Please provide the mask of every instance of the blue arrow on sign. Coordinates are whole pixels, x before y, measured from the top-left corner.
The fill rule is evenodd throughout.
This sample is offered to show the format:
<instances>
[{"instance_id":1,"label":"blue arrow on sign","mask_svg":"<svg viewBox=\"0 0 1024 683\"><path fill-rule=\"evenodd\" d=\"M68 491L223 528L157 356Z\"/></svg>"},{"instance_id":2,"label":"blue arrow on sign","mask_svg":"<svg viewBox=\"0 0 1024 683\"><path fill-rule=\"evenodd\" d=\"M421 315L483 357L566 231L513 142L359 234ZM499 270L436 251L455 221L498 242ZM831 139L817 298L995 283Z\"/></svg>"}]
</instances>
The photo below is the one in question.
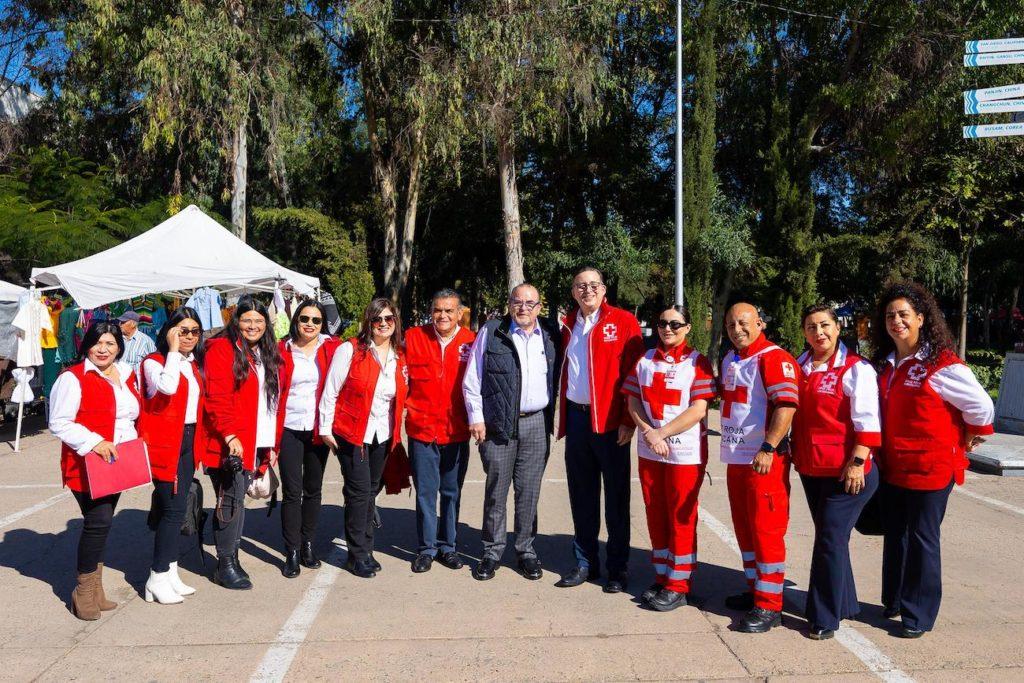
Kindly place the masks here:
<instances>
[{"instance_id":1,"label":"blue arrow on sign","mask_svg":"<svg viewBox=\"0 0 1024 683\"><path fill-rule=\"evenodd\" d=\"M990 66L995 65L1024 63L1024 50L1018 50L1009 52L964 54L964 65L968 67Z\"/></svg>"},{"instance_id":2,"label":"blue arrow on sign","mask_svg":"<svg viewBox=\"0 0 1024 683\"><path fill-rule=\"evenodd\" d=\"M1006 124L998 124L967 126L963 126L963 138L968 139L1011 136L1019 136L1024 135L1024 123L1010 123Z\"/></svg>"},{"instance_id":3,"label":"blue arrow on sign","mask_svg":"<svg viewBox=\"0 0 1024 683\"><path fill-rule=\"evenodd\" d=\"M1006 100L985 102L969 101L965 101L965 114L988 114L997 113L1024 112L1024 99L1017 99L1013 100Z\"/></svg>"}]
</instances>

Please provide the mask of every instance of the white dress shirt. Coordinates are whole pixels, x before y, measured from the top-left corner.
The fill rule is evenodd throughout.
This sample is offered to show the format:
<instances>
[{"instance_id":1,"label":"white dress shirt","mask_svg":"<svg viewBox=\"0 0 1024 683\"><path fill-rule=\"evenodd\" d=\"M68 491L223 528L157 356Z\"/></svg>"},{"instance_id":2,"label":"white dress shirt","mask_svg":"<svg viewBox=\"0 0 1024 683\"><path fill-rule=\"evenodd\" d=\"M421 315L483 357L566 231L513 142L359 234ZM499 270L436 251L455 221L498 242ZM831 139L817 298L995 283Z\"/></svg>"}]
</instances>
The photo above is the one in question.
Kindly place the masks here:
<instances>
[{"instance_id":1,"label":"white dress shirt","mask_svg":"<svg viewBox=\"0 0 1024 683\"><path fill-rule=\"evenodd\" d=\"M447 347L455 338L459 331L459 327L457 324L450 335L446 338L442 337L442 336L435 326L433 329L440 345L442 358Z\"/></svg>"},{"instance_id":2,"label":"white dress shirt","mask_svg":"<svg viewBox=\"0 0 1024 683\"><path fill-rule=\"evenodd\" d=\"M509 333L520 361L521 376L520 389L520 412L531 413L546 408L550 400L548 389L547 364L542 333L539 325L536 325L531 333L527 333L513 321L510 326ZM480 392L484 367L484 359L488 333L487 328L481 328L473 344L463 383L463 391L470 425L484 422L482 398Z\"/></svg>"},{"instance_id":3,"label":"white dress shirt","mask_svg":"<svg viewBox=\"0 0 1024 683\"><path fill-rule=\"evenodd\" d=\"M317 408L316 393L320 378L320 370L316 362L318 349L324 342L326 335L320 335L314 346L313 353L308 356L300 349L292 344L291 339L286 344L286 352L290 352L294 363L285 409L284 427L296 431L313 431Z\"/></svg>"},{"instance_id":4,"label":"white dress shirt","mask_svg":"<svg viewBox=\"0 0 1024 683\"><path fill-rule=\"evenodd\" d=\"M967 425L977 427L992 425L995 415L995 409L991 398L978 381L968 366L961 363L955 363L932 373L929 379L929 386L946 402L952 405L960 411L963 419ZM912 358L922 361L927 358L930 350L925 345L914 356L908 357L896 364L895 353L890 353L886 361L896 369ZM890 385L896 373L892 373L889 378Z\"/></svg>"},{"instance_id":5,"label":"white dress shirt","mask_svg":"<svg viewBox=\"0 0 1024 683\"><path fill-rule=\"evenodd\" d=\"M844 396L850 399L851 421L856 433L879 433L881 429L878 385L877 374L872 365L866 360L861 360L844 373L842 387ZM815 367L812 354L808 351L797 360L806 376L816 372L825 372L845 364L849 352L844 343L840 341L833 356L828 362Z\"/></svg>"},{"instance_id":6,"label":"white dress shirt","mask_svg":"<svg viewBox=\"0 0 1024 683\"><path fill-rule=\"evenodd\" d=\"M566 399L582 405L589 405L591 401L591 376L589 362L589 343L591 332L597 320L600 310L586 316L580 310L577 314L566 351L567 375L567 384Z\"/></svg>"},{"instance_id":7,"label":"white dress shirt","mask_svg":"<svg viewBox=\"0 0 1024 683\"><path fill-rule=\"evenodd\" d=\"M49 429L57 437L80 455L85 455L106 438L75 422L80 407L82 395L81 386L76 376L70 372L62 372L52 387L50 401ZM84 362L85 372L95 372L112 385L116 401L114 438L113 443L117 444L137 438L135 422L139 415L140 406L138 400L128 387L127 382L132 373L132 367L122 362L115 363L121 380L117 383L104 375L88 358Z\"/></svg>"},{"instance_id":8,"label":"white dress shirt","mask_svg":"<svg viewBox=\"0 0 1024 683\"><path fill-rule=\"evenodd\" d=\"M145 377L145 391L147 400L153 398L157 392L171 396L177 392L179 386L180 378L184 377L188 384L188 392L184 424L195 424L197 420L200 389L194 368L194 356L190 353L187 357L178 352L171 351L167 354L164 366L152 358L144 360L142 366L142 371Z\"/></svg>"},{"instance_id":9,"label":"white dress shirt","mask_svg":"<svg viewBox=\"0 0 1024 683\"><path fill-rule=\"evenodd\" d=\"M257 362L256 367L258 382L258 402L256 439L255 448L273 448L276 444L276 428L277 406L269 406L265 390L266 373L264 363ZM256 351L257 359L260 362L258 351Z\"/></svg>"},{"instance_id":10,"label":"white dress shirt","mask_svg":"<svg viewBox=\"0 0 1024 683\"><path fill-rule=\"evenodd\" d=\"M393 400L397 392L396 378L397 368L397 357L390 345L383 363L375 347L371 345L370 352L381 368L374 392L366 431L363 438L364 443L370 444L376 439L380 444L392 437L392 424ZM343 343L336 352L329 369L319 407L320 414L319 431L321 435L330 435L334 419L336 402L342 388L348 376L355 349L353 343Z\"/></svg>"}]
</instances>

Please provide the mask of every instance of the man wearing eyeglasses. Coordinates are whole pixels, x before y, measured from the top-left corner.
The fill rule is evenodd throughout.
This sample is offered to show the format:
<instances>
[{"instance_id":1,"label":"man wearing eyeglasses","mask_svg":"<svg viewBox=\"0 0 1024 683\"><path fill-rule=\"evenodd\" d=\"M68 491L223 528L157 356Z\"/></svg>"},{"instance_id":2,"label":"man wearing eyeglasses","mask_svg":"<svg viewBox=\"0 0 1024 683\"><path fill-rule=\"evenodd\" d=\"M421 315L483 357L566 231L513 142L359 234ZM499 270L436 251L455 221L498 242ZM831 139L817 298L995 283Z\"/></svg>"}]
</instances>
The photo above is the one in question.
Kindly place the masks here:
<instances>
[{"instance_id":1,"label":"man wearing eyeglasses","mask_svg":"<svg viewBox=\"0 0 1024 683\"><path fill-rule=\"evenodd\" d=\"M411 567L414 573L430 571L434 559L450 569L460 569L463 564L456 551L456 532L461 491L469 462L469 430L462 386L475 334L458 324L463 312L461 297L454 289L442 289L432 296L432 322L408 330L405 339L406 362L409 370L409 393L406 404L406 430L409 437L411 468L416 491L416 521L419 549ZM440 495L440 516L437 508Z\"/></svg>"},{"instance_id":2,"label":"man wearing eyeglasses","mask_svg":"<svg viewBox=\"0 0 1024 683\"><path fill-rule=\"evenodd\" d=\"M473 576L480 581L492 579L505 549L506 529L506 503L510 484L515 488L515 548L520 572L528 579L538 580L544 575L534 547L537 530L537 506L553 428L557 372L561 353L556 338L557 331L545 321L539 321L541 306L537 289L529 284L520 284L510 293L508 315L488 322L480 329L473 345L463 385L471 435L479 447L486 478L482 532L483 548L482 559L474 569Z\"/></svg>"},{"instance_id":3,"label":"man wearing eyeglasses","mask_svg":"<svg viewBox=\"0 0 1024 683\"><path fill-rule=\"evenodd\" d=\"M573 587L600 577L598 536L601 522L601 490L604 483L605 515L608 536L606 563L608 577L603 590L608 593L619 593L626 589L628 579L627 568L630 545L630 522L629 518L631 475L629 446L635 427L626 409L621 386L645 351L639 323L634 315L607 302L602 273L591 265L576 271L572 282L571 293L577 305L562 320L561 338L565 361L561 370L559 438L566 436L565 457L570 504L575 529L574 548L576 566L555 585L561 587Z\"/></svg>"}]
</instances>

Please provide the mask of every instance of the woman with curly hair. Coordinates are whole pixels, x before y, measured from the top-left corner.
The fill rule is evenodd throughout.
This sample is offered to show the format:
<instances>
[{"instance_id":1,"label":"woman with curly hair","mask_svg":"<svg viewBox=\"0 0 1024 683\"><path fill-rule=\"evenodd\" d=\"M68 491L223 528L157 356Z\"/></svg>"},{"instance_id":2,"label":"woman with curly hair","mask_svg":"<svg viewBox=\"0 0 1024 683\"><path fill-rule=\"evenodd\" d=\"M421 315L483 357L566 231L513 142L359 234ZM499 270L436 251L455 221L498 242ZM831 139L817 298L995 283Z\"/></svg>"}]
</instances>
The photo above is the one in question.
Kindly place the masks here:
<instances>
[{"instance_id":1,"label":"woman with curly hair","mask_svg":"<svg viewBox=\"0 0 1024 683\"><path fill-rule=\"evenodd\" d=\"M993 431L994 405L971 371L955 353L952 336L934 296L918 283L899 282L889 285L879 298L873 323L874 362L879 366L879 391L881 402L883 445L880 466L883 482L881 489L884 525L883 578L882 598L886 617L902 616L901 638L918 638L934 627L941 599L940 527L954 482L962 485L968 461L965 455Z\"/></svg>"}]
</instances>

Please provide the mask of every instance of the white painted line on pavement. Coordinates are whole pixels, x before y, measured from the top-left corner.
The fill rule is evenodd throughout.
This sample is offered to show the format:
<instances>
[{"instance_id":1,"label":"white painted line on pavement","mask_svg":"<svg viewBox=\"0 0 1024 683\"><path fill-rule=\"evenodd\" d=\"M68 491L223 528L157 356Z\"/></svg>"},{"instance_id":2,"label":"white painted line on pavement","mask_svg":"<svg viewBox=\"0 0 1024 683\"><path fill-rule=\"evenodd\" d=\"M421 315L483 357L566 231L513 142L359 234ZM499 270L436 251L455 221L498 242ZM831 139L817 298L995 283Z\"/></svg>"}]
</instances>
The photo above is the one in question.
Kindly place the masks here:
<instances>
[{"instance_id":1,"label":"white painted line on pavement","mask_svg":"<svg viewBox=\"0 0 1024 683\"><path fill-rule=\"evenodd\" d=\"M913 679L897 667L894 662L862 634L852 627L840 627L835 633L835 640L857 657L867 668L881 679L893 683L912 683ZM739 556L740 550L736 538L731 529L711 514L703 507L699 507L699 518L706 526ZM787 582L792 580L787 577Z\"/></svg>"},{"instance_id":2,"label":"white painted line on pavement","mask_svg":"<svg viewBox=\"0 0 1024 683\"><path fill-rule=\"evenodd\" d=\"M955 486L953 490L969 497L993 506L1024 516L1024 509L999 500L982 495L965 489L961 486Z\"/></svg>"},{"instance_id":3,"label":"white painted line on pavement","mask_svg":"<svg viewBox=\"0 0 1024 683\"><path fill-rule=\"evenodd\" d=\"M0 519L0 528L3 528L23 518L60 502L71 495L69 491L65 491L34 505L1 518Z\"/></svg>"},{"instance_id":4,"label":"white painted line on pavement","mask_svg":"<svg viewBox=\"0 0 1024 683\"><path fill-rule=\"evenodd\" d=\"M307 589L302 598L276 636L275 643L268 649L259 666L251 678L250 682L274 682L283 681L299 648L303 643L325 600L341 571L340 566L344 556L342 552L345 546L343 541L335 546L328 557L324 558L313 582Z\"/></svg>"},{"instance_id":5,"label":"white painted line on pavement","mask_svg":"<svg viewBox=\"0 0 1024 683\"><path fill-rule=\"evenodd\" d=\"M15 489L49 488L61 488L62 484L23 484L21 485L0 485L0 490Z\"/></svg>"}]
</instances>

